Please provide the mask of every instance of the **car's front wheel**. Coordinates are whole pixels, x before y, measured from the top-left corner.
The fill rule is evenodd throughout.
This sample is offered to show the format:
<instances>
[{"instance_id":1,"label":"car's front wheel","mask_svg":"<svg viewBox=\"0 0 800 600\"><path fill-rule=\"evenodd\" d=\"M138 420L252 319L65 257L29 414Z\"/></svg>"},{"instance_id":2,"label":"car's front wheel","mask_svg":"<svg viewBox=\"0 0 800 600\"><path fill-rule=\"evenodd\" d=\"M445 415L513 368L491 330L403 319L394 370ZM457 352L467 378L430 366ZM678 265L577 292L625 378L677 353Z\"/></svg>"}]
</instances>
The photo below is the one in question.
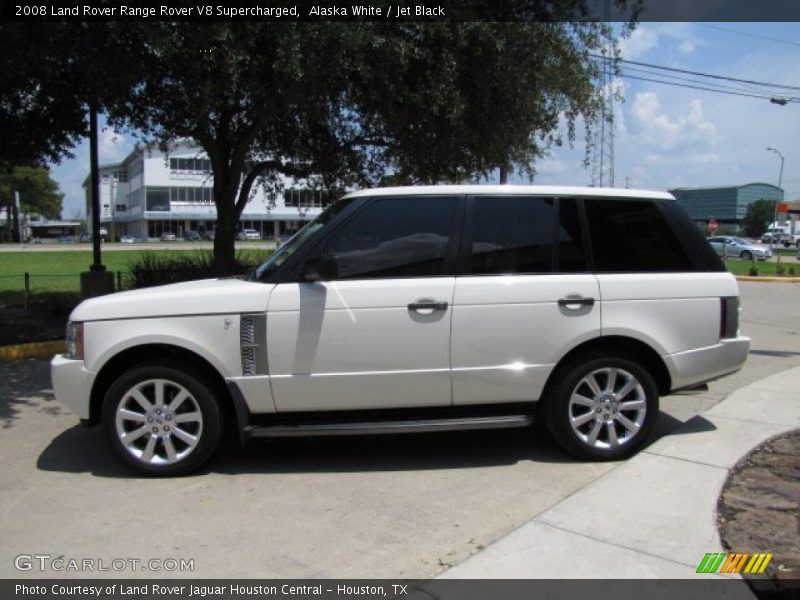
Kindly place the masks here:
<instances>
[{"instance_id":1,"label":"car's front wheel","mask_svg":"<svg viewBox=\"0 0 800 600\"><path fill-rule=\"evenodd\" d=\"M626 357L619 356L591 357L574 362L561 372L563 376L554 386L544 405L546 424L551 434L564 449L580 458L595 460L612 460L624 458L636 452L649 438L658 416L659 402L657 387L650 373L636 362Z\"/></svg>"},{"instance_id":2,"label":"car's front wheel","mask_svg":"<svg viewBox=\"0 0 800 600\"><path fill-rule=\"evenodd\" d=\"M219 444L221 427L219 408L210 390L211 386L202 378L188 373L188 369L181 366L141 365L124 372L110 387L105 395L102 418L107 439L123 461L138 471L150 474L179 475L194 471L208 460Z\"/></svg>"}]
</instances>

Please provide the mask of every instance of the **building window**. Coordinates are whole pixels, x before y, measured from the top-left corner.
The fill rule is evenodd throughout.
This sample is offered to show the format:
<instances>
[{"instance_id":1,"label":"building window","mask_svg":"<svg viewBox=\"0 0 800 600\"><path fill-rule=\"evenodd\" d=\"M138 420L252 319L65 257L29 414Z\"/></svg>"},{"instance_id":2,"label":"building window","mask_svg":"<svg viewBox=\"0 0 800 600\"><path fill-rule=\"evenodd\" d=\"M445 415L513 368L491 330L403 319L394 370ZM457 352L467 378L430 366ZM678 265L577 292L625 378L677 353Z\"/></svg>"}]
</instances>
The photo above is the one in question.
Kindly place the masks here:
<instances>
[{"instance_id":1,"label":"building window","mask_svg":"<svg viewBox=\"0 0 800 600\"><path fill-rule=\"evenodd\" d=\"M170 192L169 188L148 188L146 195L146 211L166 212L170 212Z\"/></svg>"},{"instance_id":2,"label":"building window","mask_svg":"<svg viewBox=\"0 0 800 600\"><path fill-rule=\"evenodd\" d=\"M191 158L170 158L170 171L184 172L207 173L211 172L211 165L209 159Z\"/></svg>"},{"instance_id":3,"label":"building window","mask_svg":"<svg viewBox=\"0 0 800 600\"><path fill-rule=\"evenodd\" d=\"M284 205L288 207L308 208L317 207L326 207L330 202L329 194L321 190L316 190L305 188L303 189L290 189L284 190Z\"/></svg>"},{"instance_id":4,"label":"building window","mask_svg":"<svg viewBox=\"0 0 800 600\"><path fill-rule=\"evenodd\" d=\"M171 202L190 203L211 203L213 199L213 190L209 187L185 186L174 186L169 188L169 197Z\"/></svg>"}]
</instances>

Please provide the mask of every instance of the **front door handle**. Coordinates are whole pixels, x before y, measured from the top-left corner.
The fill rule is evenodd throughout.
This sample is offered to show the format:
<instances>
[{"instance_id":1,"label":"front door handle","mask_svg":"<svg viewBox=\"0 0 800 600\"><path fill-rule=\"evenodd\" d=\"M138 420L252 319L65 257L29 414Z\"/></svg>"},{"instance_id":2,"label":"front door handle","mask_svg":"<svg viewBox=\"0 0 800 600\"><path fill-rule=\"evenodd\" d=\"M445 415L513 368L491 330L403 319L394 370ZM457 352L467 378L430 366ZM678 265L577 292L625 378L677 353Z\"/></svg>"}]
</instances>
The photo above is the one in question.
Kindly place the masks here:
<instances>
[{"instance_id":1,"label":"front door handle","mask_svg":"<svg viewBox=\"0 0 800 600\"><path fill-rule=\"evenodd\" d=\"M558 305L562 307L572 308L573 307L584 306L591 307L595 304L595 299L590 297L583 297L576 294L572 294L558 300Z\"/></svg>"},{"instance_id":2,"label":"front door handle","mask_svg":"<svg viewBox=\"0 0 800 600\"><path fill-rule=\"evenodd\" d=\"M408 305L408 310L419 312L425 314L429 314L436 311L446 311L448 307L448 302L439 302L427 299L422 299Z\"/></svg>"}]
</instances>

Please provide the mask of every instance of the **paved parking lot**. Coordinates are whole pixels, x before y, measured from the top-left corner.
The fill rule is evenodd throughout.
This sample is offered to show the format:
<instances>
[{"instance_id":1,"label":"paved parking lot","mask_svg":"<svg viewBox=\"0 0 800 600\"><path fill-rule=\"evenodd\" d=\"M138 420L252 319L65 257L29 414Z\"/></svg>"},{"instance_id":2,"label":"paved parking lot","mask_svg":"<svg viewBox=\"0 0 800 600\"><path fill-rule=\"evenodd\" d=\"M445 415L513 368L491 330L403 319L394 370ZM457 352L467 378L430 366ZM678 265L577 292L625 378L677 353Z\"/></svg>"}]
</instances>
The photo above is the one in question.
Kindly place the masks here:
<instances>
[{"instance_id":1,"label":"paved parking lot","mask_svg":"<svg viewBox=\"0 0 800 600\"><path fill-rule=\"evenodd\" d=\"M0 365L0 470L0 577L43 576L37 571L22 573L14 569L14 557L20 554L47 554L79 559L194 559L194 572L182 574L197 577L429 577L461 561L618 465L583 463L568 459L546 439L532 439L530 430L344 439L296 440L251 444L247 449L227 448L199 475L177 479L141 479L120 466L106 448L99 430L86 430L51 397L47 362L31 360ZM742 330L753 338L752 354L743 371L711 385L708 393L664 397L658 431L662 436L743 385L800 364L800 284L742 283ZM136 574L162 576L158 571Z\"/></svg>"}]
</instances>

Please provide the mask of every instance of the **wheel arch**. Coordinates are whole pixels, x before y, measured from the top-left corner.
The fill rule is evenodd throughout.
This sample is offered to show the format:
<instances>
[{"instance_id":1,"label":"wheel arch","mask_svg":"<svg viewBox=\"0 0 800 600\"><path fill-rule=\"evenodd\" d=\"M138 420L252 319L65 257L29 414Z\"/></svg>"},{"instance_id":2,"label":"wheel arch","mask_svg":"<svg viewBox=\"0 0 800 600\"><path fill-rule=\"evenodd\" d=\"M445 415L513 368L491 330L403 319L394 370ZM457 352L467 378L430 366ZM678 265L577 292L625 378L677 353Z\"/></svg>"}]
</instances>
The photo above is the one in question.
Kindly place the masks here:
<instances>
[{"instance_id":1,"label":"wheel arch","mask_svg":"<svg viewBox=\"0 0 800 600\"><path fill-rule=\"evenodd\" d=\"M121 373L133 367L141 364L166 361L190 365L210 381L213 386L212 393L218 400L224 419L233 409L232 399L224 378L210 362L194 352L179 346L161 343L153 343L130 347L116 354L103 365L95 378L90 395L90 415L87 424L92 425L100 424L104 397L110 386Z\"/></svg>"},{"instance_id":2,"label":"wheel arch","mask_svg":"<svg viewBox=\"0 0 800 600\"><path fill-rule=\"evenodd\" d=\"M667 395L671 389L672 384L670 372L660 355L649 344L634 338L617 335L612 335L593 338L578 345L565 354L558 362L548 378L541 397L547 398L550 390L560 380L568 366L579 360L582 356L595 355L602 353L616 354L627 356L641 363L651 374L655 380L659 395Z\"/></svg>"}]
</instances>

